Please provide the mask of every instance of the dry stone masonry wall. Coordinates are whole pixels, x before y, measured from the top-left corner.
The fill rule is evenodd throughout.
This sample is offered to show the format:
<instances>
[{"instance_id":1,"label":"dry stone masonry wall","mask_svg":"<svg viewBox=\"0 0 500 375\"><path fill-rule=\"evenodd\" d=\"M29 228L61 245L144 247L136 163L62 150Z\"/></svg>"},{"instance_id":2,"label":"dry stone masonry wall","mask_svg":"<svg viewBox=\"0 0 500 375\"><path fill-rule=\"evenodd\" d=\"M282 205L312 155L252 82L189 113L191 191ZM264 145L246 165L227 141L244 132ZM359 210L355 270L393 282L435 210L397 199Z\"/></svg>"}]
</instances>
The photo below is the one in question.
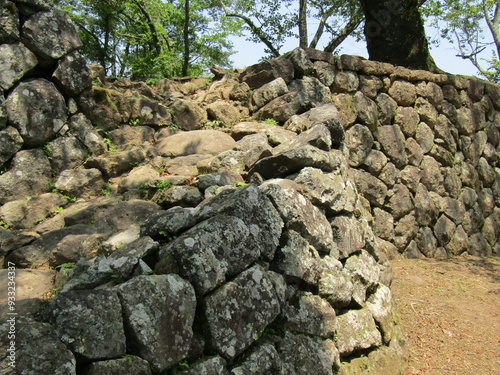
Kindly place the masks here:
<instances>
[{"instance_id":1,"label":"dry stone masonry wall","mask_svg":"<svg viewBox=\"0 0 500 375\"><path fill-rule=\"evenodd\" d=\"M0 366L2 373L47 374L369 374L403 374L407 350L390 289L392 274L389 260L399 254L410 257L468 253L485 256L499 253L500 192L498 151L500 147L500 87L479 80L404 69L351 56L337 56L310 49L297 49L282 57L233 72L213 68L214 81L192 77L162 80L154 87L124 79L105 78L102 66L87 67L77 52L82 45L70 20L46 1L13 0L0 3L0 89L0 136L3 144L0 153L0 257L17 265L19 278L26 268L53 267L56 287L48 303L37 299L18 302L16 370L8 365L8 324L0 324Z\"/></svg>"}]
</instances>

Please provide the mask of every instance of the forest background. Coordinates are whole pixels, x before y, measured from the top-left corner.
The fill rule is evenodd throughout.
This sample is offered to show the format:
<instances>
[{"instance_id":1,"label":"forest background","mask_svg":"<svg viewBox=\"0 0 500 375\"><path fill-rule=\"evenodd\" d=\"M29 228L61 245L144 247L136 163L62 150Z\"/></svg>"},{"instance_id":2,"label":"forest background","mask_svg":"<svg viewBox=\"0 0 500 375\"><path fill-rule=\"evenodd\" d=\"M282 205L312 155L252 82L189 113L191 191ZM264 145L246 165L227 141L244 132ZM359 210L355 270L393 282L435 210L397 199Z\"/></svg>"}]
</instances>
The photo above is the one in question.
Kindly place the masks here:
<instances>
[{"instance_id":1,"label":"forest background","mask_svg":"<svg viewBox=\"0 0 500 375\"><path fill-rule=\"evenodd\" d=\"M336 54L345 53L370 57L365 48L367 37L384 37L377 34L377 26L370 28L370 24L384 25L391 23L391 9L417 10L424 22L427 41L432 55L439 68L449 72L473 75L495 82L500 82L500 3L495 0L379 0L383 10L371 11L371 21L365 22L367 12L360 0L250 0L57 0L56 5L66 11L77 25L84 44L82 52L90 63L98 63L105 67L107 75L147 81L152 84L162 78L169 77L207 74L211 66L216 65L224 68L245 67L267 58L276 57L299 46L315 48ZM403 40L407 31L397 26Z\"/></svg>"}]
</instances>

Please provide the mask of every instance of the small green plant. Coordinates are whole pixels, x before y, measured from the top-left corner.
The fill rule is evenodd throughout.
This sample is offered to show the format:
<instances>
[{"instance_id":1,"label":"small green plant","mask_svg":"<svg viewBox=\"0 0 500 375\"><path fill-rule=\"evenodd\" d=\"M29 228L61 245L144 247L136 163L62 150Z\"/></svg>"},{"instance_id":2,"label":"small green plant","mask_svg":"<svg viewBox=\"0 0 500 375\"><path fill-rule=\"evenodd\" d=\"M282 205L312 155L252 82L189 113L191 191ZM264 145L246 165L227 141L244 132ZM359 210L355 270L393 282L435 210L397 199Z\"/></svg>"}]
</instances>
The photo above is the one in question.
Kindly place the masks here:
<instances>
[{"instance_id":1,"label":"small green plant","mask_svg":"<svg viewBox=\"0 0 500 375\"><path fill-rule=\"evenodd\" d=\"M275 120L271 118L267 118L269 119L265 119L264 122L268 124L274 125L278 125L278 122Z\"/></svg>"},{"instance_id":2,"label":"small green plant","mask_svg":"<svg viewBox=\"0 0 500 375\"><path fill-rule=\"evenodd\" d=\"M140 126L141 124L141 120L138 118L134 118L136 119L130 119L129 121L129 125L134 126Z\"/></svg>"},{"instance_id":3,"label":"small green plant","mask_svg":"<svg viewBox=\"0 0 500 375\"><path fill-rule=\"evenodd\" d=\"M166 180L156 181L156 188L160 189L164 189L168 188L172 186L172 183L169 181Z\"/></svg>"},{"instance_id":4,"label":"small green plant","mask_svg":"<svg viewBox=\"0 0 500 375\"><path fill-rule=\"evenodd\" d=\"M56 189L53 190L53 191L59 194L59 195L67 200L72 203L76 202L77 198L76 196L70 193L66 194L64 194Z\"/></svg>"},{"instance_id":5,"label":"small green plant","mask_svg":"<svg viewBox=\"0 0 500 375\"><path fill-rule=\"evenodd\" d=\"M74 267L75 265L75 263L73 262L66 262L68 263L64 263L55 267L55 269L70 269Z\"/></svg>"},{"instance_id":6,"label":"small green plant","mask_svg":"<svg viewBox=\"0 0 500 375\"><path fill-rule=\"evenodd\" d=\"M4 221L0 220L0 226L6 229L10 229L10 225L9 225Z\"/></svg>"},{"instance_id":7,"label":"small green plant","mask_svg":"<svg viewBox=\"0 0 500 375\"><path fill-rule=\"evenodd\" d=\"M240 182L236 183L236 186L239 187L248 186L249 184L250 183L243 182Z\"/></svg>"},{"instance_id":8,"label":"small green plant","mask_svg":"<svg viewBox=\"0 0 500 375\"><path fill-rule=\"evenodd\" d=\"M101 193L104 195L108 195L112 193L113 189L113 185L109 183L108 183L101 189Z\"/></svg>"},{"instance_id":9,"label":"small green plant","mask_svg":"<svg viewBox=\"0 0 500 375\"><path fill-rule=\"evenodd\" d=\"M210 121L203 124L202 125L201 127L206 128L218 128L216 127L223 128L229 128L229 125L228 125L222 121L218 120L212 120L214 121Z\"/></svg>"},{"instance_id":10,"label":"small green plant","mask_svg":"<svg viewBox=\"0 0 500 375\"><path fill-rule=\"evenodd\" d=\"M93 80L92 83L93 86L102 87L103 87L103 85L101 81L96 79L97 80Z\"/></svg>"},{"instance_id":11,"label":"small green plant","mask_svg":"<svg viewBox=\"0 0 500 375\"><path fill-rule=\"evenodd\" d=\"M113 269L112 269L108 271L110 274L111 278L115 280L118 283L123 283L123 280L121 274L117 271Z\"/></svg>"},{"instance_id":12,"label":"small green plant","mask_svg":"<svg viewBox=\"0 0 500 375\"><path fill-rule=\"evenodd\" d=\"M176 124L172 122L170 122L166 124L166 128L167 127L174 130L178 130L179 128L180 127Z\"/></svg>"},{"instance_id":13,"label":"small green plant","mask_svg":"<svg viewBox=\"0 0 500 375\"><path fill-rule=\"evenodd\" d=\"M159 231L158 234L164 237L167 242L170 242L178 238L174 235L171 235L166 231Z\"/></svg>"},{"instance_id":14,"label":"small green plant","mask_svg":"<svg viewBox=\"0 0 500 375\"><path fill-rule=\"evenodd\" d=\"M116 247L116 249L118 249L122 248L125 244L117 244Z\"/></svg>"},{"instance_id":15,"label":"small green plant","mask_svg":"<svg viewBox=\"0 0 500 375\"><path fill-rule=\"evenodd\" d=\"M43 151L46 155L49 160L53 159L52 158L52 156L51 156L53 151L52 147L50 143L46 143L42 148Z\"/></svg>"},{"instance_id":16,"label":"small green plant","mask_svg":"<svg viewBox=\"0 0 500 375\"><path fill-rule=\"evenodd\" d=\"M176 367L172 369L172 375L177 375L181 373L181 372L190 368L189 363L185 361L178 363Z\"/></svg>"},{"instance_id":17,"label":"small green plant","mask_svg":"<svg viewBox=\"0 0 500 375\"><path fill-rule=\"evenodd\" d=\"M35 224L38 224L48 219L45 217L40 217L42 218L37 218L35 222Z\"/></svg>"},{"instance_id":18,"label":"small green plant","mask_svg":"<svg viewBox=\"0 0 500 375\"><path fill-rule=\"evenodd\" d=\"M114 147L112 143L111 139L107 138L105 138L103 139L106 144L108 148L108 151L111 152L115 152L117 151Z\"/></svg>"},{"instance_id":19,"label":"small green plant","mask_svg":"<svg viewBox=\"0 0 500 375\"><path fill-rule=\"evenodd\" d=\"M58 207L55 211L54 213L57 214L61 213L65 210L64 209L63 207Z\"/></svg>"}]
</instances>

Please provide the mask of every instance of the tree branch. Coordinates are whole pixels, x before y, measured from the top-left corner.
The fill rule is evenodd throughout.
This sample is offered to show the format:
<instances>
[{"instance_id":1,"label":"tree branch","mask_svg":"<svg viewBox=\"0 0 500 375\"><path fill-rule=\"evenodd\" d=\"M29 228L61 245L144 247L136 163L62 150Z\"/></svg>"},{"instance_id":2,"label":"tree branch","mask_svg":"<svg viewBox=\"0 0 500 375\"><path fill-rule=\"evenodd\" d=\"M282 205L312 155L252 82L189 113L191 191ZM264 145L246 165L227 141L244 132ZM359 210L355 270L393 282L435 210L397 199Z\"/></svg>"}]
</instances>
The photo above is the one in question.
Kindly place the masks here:
<instances>
[{"instance_id":1,"label":"tree branch","mask_svg":"<svg viewBox=\"0 0 500 375\"><path fill-rule=\"evenodd\" d=\"M221 3L224 9L225 15L228 17L232 17L239 18L244 21L254 34L268 47L270 51L275 57L279 57L280 53L274 46L271 42L264 34L260 28L256 26L250 18L240 14L228 12L227 6L221 0Z\"/></svg>"},{"instance_id":2,"label":"tree branch","mask_svg":"<svg viewBox=\"0 0 500 375\"><path fill-rule=\"evenodd\" d=\"M336 9L336 8L332 6L323 14L321 18L316 32L309 46L311 48L316 48L319 41L324 31L325 26L326 22L331 15L333 14Z\"/></svg>"},{"instance_id":3,"label":"tree branch","mask_svg":"<svg viewBox=\"0 0 500 375\"><path fill-rule=\"evenodd\" d=\"M355 16L351 16L351 18L349 21L335 38L332 39L324 50L326 52L332 52L350 35L354 32L364 19L363 17L358 18Z\"/></svg>"}]
</instances>

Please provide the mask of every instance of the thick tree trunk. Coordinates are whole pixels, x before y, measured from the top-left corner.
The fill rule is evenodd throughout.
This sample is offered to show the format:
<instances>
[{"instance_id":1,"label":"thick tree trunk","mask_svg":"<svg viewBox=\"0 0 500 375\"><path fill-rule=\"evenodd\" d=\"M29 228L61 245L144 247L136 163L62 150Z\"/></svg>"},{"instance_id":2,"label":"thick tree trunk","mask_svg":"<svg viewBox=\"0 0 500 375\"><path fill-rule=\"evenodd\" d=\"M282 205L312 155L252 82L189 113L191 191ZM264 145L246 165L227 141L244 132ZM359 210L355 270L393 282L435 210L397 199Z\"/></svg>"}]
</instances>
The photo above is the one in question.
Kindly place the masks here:
<instances>
[{"instance_id":1,"label":"thick tree trunk","mask_svg":"<svg viewBox=\"0 0 500 375\"><path fill-rule=\"evenodd\" d=\"M432 71L438 71L433 59L430 54L426 37L423 20L419 12L419 6L422 0L360 0L365 14L366 21L364 31L367 41L367 47L370 59L389 63L413 69L422 69Z\"/></svg>"},{"instance_id":2,"label":"thick tree trunk","mask_svg":"<svg viewBox=\"0 0 500 375\"><path fill-rule=\"evenodd\" d=\"M307 21L307 0L300 0L299 11L299 46L303 48L307 47L308 45Z\"/></svg>"}]
</instances>

